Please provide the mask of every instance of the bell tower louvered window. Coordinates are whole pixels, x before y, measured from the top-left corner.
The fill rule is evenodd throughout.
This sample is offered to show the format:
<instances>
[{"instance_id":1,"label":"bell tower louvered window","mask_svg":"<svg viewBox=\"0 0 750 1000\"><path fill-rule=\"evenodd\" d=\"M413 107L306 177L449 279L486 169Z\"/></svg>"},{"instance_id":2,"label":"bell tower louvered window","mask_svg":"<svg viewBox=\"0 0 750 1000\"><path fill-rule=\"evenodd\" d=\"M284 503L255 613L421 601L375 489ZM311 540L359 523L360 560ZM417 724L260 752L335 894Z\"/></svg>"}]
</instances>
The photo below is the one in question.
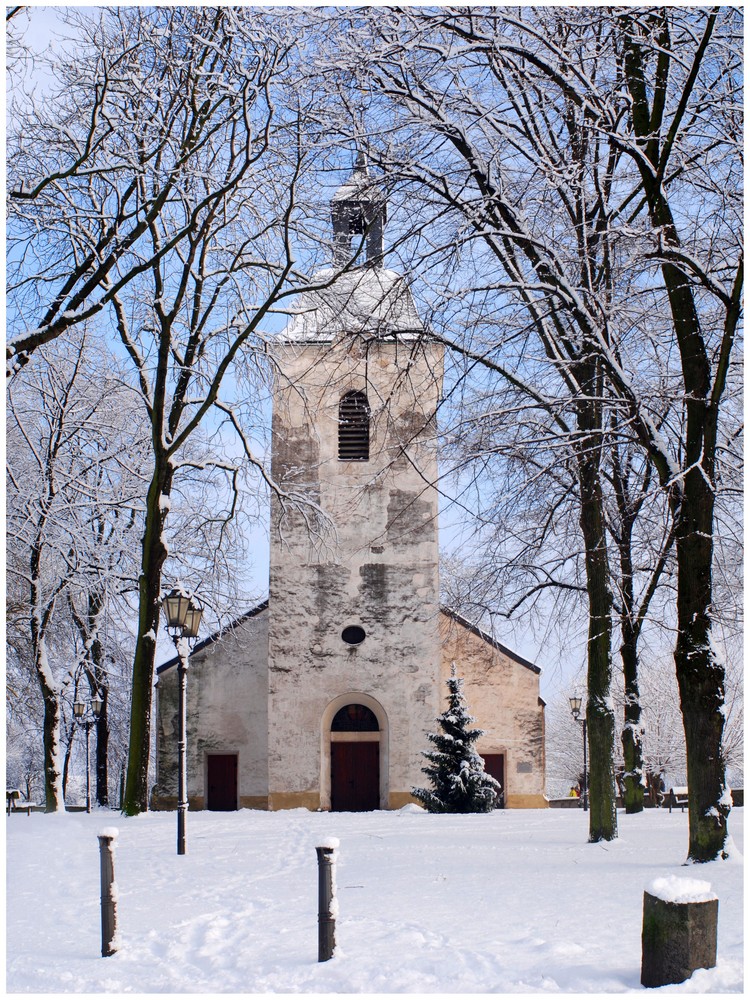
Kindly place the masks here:
<instances>
[{"instance_id":1,"label":"bell tower louvered window","mask_svg":"<svg viewBox=\"0 0 750 1000\"><path fill-rule=\"evenodd\" d=\"M350 391L343 396L339 405L339 426L338 455L340 461L369 461L369 451L370 410L366 395L358 391Z\"/></svg>"}]
</instances>

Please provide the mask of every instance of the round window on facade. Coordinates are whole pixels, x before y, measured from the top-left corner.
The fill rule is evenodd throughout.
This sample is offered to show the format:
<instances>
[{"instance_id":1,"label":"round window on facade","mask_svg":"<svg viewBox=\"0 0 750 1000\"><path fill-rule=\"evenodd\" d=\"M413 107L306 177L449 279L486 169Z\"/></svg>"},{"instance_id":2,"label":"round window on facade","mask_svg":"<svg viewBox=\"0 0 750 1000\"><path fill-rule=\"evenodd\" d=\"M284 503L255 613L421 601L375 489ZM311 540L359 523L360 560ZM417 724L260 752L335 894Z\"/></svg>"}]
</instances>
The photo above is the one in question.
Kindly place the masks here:
<instances>
[{"instance_id":1,"label":"round window on facade","mask_svg":"<svg viewBox=\"0 0 750 1000\"><path fill-rule=\"evenodd\" d=\"M361 644L366 637L365 630L360 626L351 625L346 627L342 632L341 635L343 641L348 644L354 646Z\"/></svg>"}]
</instances>

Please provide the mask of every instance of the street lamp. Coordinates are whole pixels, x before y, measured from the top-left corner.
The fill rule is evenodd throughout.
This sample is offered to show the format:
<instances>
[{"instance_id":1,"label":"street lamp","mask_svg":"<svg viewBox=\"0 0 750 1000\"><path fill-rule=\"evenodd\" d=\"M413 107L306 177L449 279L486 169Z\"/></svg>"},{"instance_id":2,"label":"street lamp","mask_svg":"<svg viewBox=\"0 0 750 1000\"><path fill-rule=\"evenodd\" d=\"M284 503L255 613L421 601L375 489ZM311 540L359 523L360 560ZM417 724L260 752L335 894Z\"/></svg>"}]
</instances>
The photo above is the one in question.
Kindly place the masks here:
<instances>
[{"instance_id":1,"label":"street lamp","mask_svg":"<svg viewBox=\"0 0 750 1000\"><path fill-rule=\"evenodd\" d=\"M86 739L86 812L91 813L90 759L89 750L90 731L99 719L103 705L103 700L96 691L87 705L79 695L73 705L74 720L85 729Z\"/></svg>"},{"instance_id":2,"label":"street lamp","mask_svg":"<svg viewBox=\"0 0 750 1000\"><path fill-rule=\"evenodd\" d=\"M585 711L581 718L582 699L578 696L569 697L571 713L575 721L582 724L583 746L583 776L582 797L583 807L584 811L588 811L588 780L587 767L587 723Z\"/></svg>"},{"instance_id":3,"label":"street lamp","mask_svg":"<svg viewBox=\"0 0 750 1000\"><path fill-rule=\"evenodd\" d=\"M174 642L178 657L179 704L178 715L178 801L177 824L177 854L183 856L186 852L186 816L188 807L187 788L186 727L186 687L189 653L197 637L202 614L202 607L176 585L163 599L162 605L167 621L167 630Z\"/></svg>"}]
</instances>

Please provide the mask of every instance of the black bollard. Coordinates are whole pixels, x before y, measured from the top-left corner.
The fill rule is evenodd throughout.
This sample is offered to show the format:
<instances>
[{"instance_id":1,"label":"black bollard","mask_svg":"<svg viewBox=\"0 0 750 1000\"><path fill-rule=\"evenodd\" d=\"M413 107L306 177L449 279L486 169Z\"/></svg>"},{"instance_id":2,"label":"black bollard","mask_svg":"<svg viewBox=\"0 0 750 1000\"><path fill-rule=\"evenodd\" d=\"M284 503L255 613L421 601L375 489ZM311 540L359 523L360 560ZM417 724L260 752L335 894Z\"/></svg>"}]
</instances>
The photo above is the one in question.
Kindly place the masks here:
<instances>
[{"instance_id":1,"label":"black bollard","mask_svg":"<svg viewBox=\"0 0 750 1000\"><path fill-rule=\"evenodd\" d=\"M114 841L118 835L118 830L114 827L102 831L98 836L100 852L101 892L101 919L102 939L101 952L103 958L115 954L118 949L117 936L116 888L114 880Z\"/></svg>"},{"instance_id":2,"label":"black bollard","mask_svg":"<svg viewBox=\"0 0 750 1000\"><path fill-rule=\"evenodd\" d=\"M327 845L316 847L318 862L318 897L319 901L318 928L318 961L323 962L332 958L335 947L335 916L334 893L334 851L339 842L332 838Z\"/></svg>"}]
</instances>

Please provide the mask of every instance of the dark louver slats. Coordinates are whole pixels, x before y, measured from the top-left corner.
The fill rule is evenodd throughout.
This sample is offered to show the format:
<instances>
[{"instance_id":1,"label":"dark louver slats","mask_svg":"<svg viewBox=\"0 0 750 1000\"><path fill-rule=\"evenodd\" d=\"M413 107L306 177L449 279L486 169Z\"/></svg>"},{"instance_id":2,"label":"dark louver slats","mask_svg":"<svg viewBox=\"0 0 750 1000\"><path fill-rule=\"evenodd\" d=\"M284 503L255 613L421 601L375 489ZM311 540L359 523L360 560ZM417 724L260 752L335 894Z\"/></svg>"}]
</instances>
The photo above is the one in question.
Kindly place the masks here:
<instances>
[{"instance_id":1,"label":"dark louver slats","mask_svg":"<svg viewBox=\"0 0 750 1000\"><path fill-rule=\"evenodd\" d=\"M349 461L369 461L369 435L370 411L366 395L357 391L350 391L342 397L339 407L339 445L338 456L340 460Z\"/></svg>"}]
</instances>

